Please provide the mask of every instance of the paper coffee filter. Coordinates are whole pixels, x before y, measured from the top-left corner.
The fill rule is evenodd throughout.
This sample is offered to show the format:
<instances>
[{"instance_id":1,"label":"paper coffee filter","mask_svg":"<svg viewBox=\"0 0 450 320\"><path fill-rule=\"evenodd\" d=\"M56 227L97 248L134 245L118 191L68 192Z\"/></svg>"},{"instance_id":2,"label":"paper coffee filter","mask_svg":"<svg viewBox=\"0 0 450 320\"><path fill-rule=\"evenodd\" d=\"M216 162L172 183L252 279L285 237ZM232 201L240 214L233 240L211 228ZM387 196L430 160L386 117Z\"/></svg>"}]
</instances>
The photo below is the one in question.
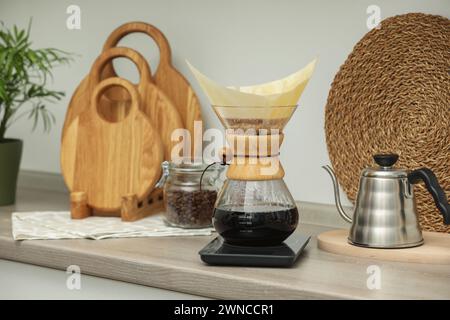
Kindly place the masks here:
<instances>
[{"instance_id":1,"label":"paper coffee filter","mask_svg":"<svg viewBox=\"0 0 450 320\"><path fill-rule=\"evenodd\" d=\"M250 107L254 108L263 107L271 107L294 106L296 105L314 70L316 62L316 58L302 69L284 78L277 80L261 84L249 86L231 86L225 87L208 78L194 67L188 61L187 63L202 88L208 97L212 106L241 107ZM269 113L274 116L287 111L280 108L275 108ZM258 115L253 114L254 117Z\"/></svg>"}]
</instances>

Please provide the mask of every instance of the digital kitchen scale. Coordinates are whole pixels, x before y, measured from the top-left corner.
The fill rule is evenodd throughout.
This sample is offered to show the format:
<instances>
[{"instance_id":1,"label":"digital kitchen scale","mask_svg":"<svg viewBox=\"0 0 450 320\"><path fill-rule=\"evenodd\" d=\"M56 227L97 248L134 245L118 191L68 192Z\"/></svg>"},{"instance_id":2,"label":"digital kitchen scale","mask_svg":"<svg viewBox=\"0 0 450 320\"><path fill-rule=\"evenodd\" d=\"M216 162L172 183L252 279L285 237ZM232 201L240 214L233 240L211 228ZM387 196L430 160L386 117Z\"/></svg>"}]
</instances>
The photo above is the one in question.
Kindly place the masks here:
<instances>
[{"instance_id":1,"label":"digital kitchen scale","mask_svg":"<svg viewBox=\"0 0 450 320\"><path fill-rule=\"evenodd\" d=\"M293 265L312 237L294 233L281 244L274 246L238 246L226 244L220 236L216 238L212 241L199 252L201 258L205 263L213 265L255 266L264 267L289 267Z\"/></svg>"}]
</instances>

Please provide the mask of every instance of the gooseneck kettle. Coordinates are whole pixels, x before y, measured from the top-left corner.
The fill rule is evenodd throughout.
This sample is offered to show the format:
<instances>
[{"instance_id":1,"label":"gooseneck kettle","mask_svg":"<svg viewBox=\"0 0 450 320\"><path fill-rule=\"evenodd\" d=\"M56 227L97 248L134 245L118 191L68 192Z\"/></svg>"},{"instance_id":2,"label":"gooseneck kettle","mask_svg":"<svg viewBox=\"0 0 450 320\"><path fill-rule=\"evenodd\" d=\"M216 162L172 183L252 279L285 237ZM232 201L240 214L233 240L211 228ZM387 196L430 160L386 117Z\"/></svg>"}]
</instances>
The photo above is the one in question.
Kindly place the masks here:
<instances>
[{"instance_id":1,"label":"gooseneck kettle","mask_svg":"<svg viewBox=\"0 0 450 320\"><path fill-rule=\"evenodd\" d=\"M334 186L335 201L339 213L343 219L352 224L348 239L349 243L360 246L375 248L404 248L418 246L424 243L417 215L413 185L423 180L427 189L433 197L435 204L442 214L446 225L450 224L450 207L445 194L433 172L426 167L411 171L394 167L399 155L393 154L378 154L373 157L378 167L364 169L360 178L353 219L345 212L340 201L339 188L336 177L330 166L323 167L331 176Z\"/></svg>"}]
</instances>

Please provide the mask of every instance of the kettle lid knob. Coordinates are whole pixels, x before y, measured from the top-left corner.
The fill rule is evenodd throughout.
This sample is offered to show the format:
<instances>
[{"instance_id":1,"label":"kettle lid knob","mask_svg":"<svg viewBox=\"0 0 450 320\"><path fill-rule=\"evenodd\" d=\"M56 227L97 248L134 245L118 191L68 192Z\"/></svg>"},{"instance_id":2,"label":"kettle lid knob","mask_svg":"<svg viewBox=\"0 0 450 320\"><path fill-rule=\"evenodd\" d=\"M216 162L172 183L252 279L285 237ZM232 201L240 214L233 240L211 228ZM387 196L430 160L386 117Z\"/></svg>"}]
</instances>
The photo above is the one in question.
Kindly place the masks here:
<instances>
[{"instance_id":1,"label":"kettle lid knob","mask_svg":"<svg viewBox=\"0 0 450 320\"><path fill-rule=\"evenodd\" d=\"M373 156L374 161L380 166L383 167L392 167L397 161L399 157L398 154L377 154Z\"/></svg>"}]
</instances>

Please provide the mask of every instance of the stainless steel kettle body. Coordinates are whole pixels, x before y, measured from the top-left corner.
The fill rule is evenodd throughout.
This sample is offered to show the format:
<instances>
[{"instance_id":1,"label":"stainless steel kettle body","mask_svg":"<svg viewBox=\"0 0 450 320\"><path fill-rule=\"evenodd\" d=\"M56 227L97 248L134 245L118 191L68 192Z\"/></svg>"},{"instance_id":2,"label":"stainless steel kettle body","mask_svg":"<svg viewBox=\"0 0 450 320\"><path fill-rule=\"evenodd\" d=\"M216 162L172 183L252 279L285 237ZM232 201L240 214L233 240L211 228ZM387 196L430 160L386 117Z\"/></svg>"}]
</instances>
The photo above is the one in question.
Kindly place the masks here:
<instances>
[{"instance_id":1,"label":"stainless steel kettle body","mask_svg":"<svg viewBox=\"0 0 450 320\"><path fill-rule=\"evenodd\" d=\"M407 178L397 178L361 177L352 226L349 235L349 241L356 245L385 248L390 247L409 247L421 245L423 243L423 239L416 212L416 205L412 187L409 183Z\"/></svg>"},{"instance_id":2,"label":"stainless steel kettle body","mask_svg":"<svg viewBox=\"0 0 450 320\"><path fill-rule=\"evenodd\" d=\"M409 172L405 170L392 168L399 157L396 155L375 155L374 160L379 164L379 168L369 168L364 170L360 178L358 192L352 219L347 215L341 205L339 194L339 187L333 171L328 165L324 167L333 179L336 203L340 215L347 221L352 223L348 239L350 243L355 245L374 248L402 248L418 246L424 243L417 215L413 184L423 180L434 199L437 206L443 215L445 224L450 224L450 207L447 201L445 194L431 170L424 168Z\"/></svg>"}]
</instances>

